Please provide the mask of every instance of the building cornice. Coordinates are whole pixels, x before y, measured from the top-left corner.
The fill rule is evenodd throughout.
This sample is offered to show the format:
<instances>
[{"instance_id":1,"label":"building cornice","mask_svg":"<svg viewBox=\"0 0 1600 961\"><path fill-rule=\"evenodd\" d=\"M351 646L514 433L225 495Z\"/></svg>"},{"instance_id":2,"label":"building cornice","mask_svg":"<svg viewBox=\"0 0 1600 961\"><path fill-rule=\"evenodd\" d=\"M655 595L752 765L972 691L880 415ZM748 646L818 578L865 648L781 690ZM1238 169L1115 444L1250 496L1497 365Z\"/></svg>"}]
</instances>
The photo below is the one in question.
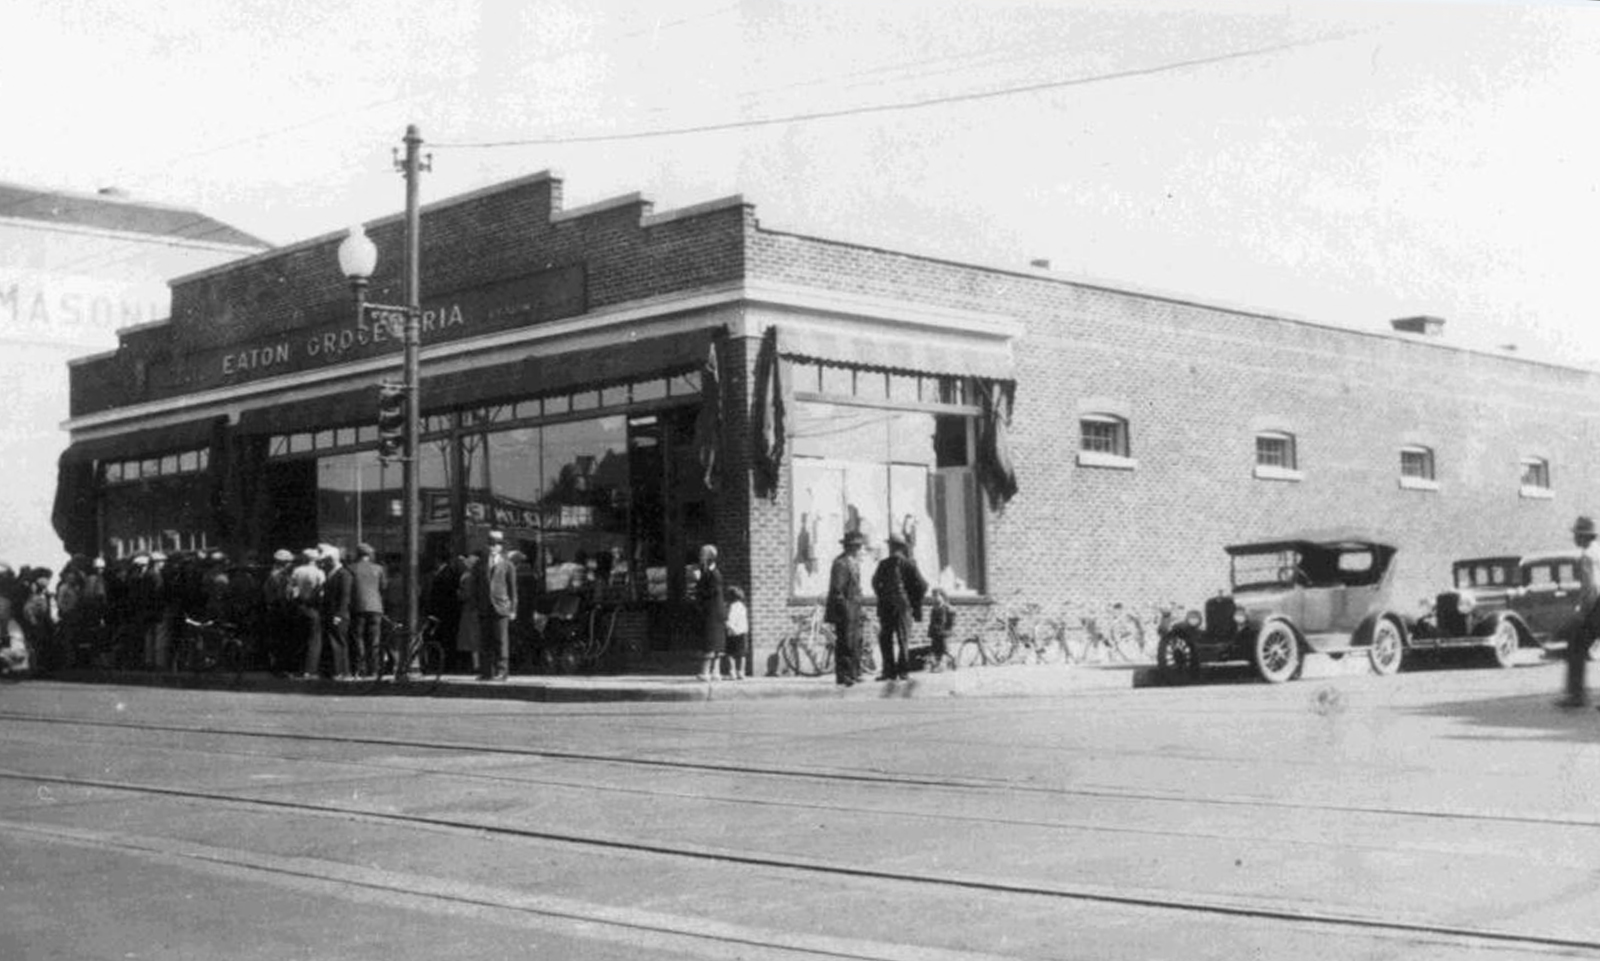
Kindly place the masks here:
<instances>
[{"instance_id":1,"label":"building cornice","mask_svg":"<svg viewBox=\"0 0 1600 961\"><path fill-rule=\"evenodd\" d=\"M901 332L923 331L977 338L987 342L1004 342L1023 334L1023 325L1009 317L973 311L932 308L885 299L781 284L736 282L682 294L670 294L599 309L580 316L422 348L422 364L434 374L460 368L485 355L545 344L571 350L618 341L618 331L626 329L629 338L715 325L726 326L732 336L758 337L768 324L758 312L727 308L762 305L870 321ZM78 439L91 439L118 433L136 422L140 428L182 422L200 416L227 416L234 419L261 397L294 394L296 399L334 392L396 368L398 356L383 356L314 371L306 371L70 418L61 425Z\"/></svg>"}]
</instances>

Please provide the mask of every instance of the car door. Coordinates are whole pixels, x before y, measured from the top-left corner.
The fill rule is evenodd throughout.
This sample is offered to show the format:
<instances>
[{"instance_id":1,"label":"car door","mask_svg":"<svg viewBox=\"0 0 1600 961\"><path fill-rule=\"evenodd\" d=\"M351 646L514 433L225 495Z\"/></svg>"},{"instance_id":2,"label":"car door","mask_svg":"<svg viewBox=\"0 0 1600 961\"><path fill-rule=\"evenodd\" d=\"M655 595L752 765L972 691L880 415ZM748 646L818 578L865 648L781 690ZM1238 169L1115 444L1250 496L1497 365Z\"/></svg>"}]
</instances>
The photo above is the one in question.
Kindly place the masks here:
<instances>
[{"instance_id":1,"label":"car door","mask_svg":"<svg viewBox=\"0 0 1600 961\"><path fill-rule=\"evenodd\" d=\"M1525 564L1522 570L1524 592L1517 606L1533 633L1540 638L1552 637L1573 618L1579 588L1574 560L1566 559L1547 559Z\"/></svg>"}]
</instances>

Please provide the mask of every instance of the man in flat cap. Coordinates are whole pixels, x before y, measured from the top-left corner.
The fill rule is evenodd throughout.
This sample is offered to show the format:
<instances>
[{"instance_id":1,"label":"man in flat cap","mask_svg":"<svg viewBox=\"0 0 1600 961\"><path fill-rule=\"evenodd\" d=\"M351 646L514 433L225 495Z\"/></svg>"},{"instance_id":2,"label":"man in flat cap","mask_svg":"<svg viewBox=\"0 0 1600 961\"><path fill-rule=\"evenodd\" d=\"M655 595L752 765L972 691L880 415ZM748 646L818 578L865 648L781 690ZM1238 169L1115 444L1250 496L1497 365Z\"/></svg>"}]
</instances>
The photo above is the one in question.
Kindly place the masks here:
<instances>
[{"instance_id":1,"label":"man in flat cap","mask_svg":"<svg viewBox=\"0 0 1600 961\"><path fill-rule=\"evenodd\" d=\"M289 581L295 608L295 619L297 628L296 641L300 643L303 656L299 679L314 680L319 674L323 640L322 623L322 600L326 576L319 565L320 553L316 548L307 548L301 552L301 563L290 572Z\"/></svg>"},{"instance_id":2,"label":"man in flat cap","mask_svg":"<svg viewBox=\"0 0 1600 961\"><path fill-rule=\"evenodd\" d=\"M860 552L865 539L859 531L849 531L840 541L842 551L831 564L829 586L824 609L825 620L834 627L836 684L848 687L860 681L860 659L862 639L862 582Z\"/></svg>"},{"instance_id":3,"label":"man in flat cap","mask_svg":"<svg viewBox=\"0 0 1600 961\"><path fill-rule=\"evenodd\" d=\"M350 567L352 582L351 606L352 626L351 641L356 675L363 677L377 676L381 670L380 655L384 598L389 586L386 569L375 561L375 550L370 544L362 543L357 546L355 562Z\"/></svg>"},{"instance_id":4,"label":"man in flat cap","mask_svg":"<svg viewBox=\"0 0 1600 961\"><path fill-rule=\"evenodd\" d=\"M1566 694L1557 704L1562 708L1577 709L1589 706L1586 682L1586 672L1590 647L1600 626L1600 584L1597 580L1597 573L1600 569L1600 546L1596 545L1597 530L1595 522L1589 516L1578 516L1572 527L1573 542L1580 550L1577 566L1580 589L1573 622L1569 629L1566 656Z\"/></svg>"}]
</instances>

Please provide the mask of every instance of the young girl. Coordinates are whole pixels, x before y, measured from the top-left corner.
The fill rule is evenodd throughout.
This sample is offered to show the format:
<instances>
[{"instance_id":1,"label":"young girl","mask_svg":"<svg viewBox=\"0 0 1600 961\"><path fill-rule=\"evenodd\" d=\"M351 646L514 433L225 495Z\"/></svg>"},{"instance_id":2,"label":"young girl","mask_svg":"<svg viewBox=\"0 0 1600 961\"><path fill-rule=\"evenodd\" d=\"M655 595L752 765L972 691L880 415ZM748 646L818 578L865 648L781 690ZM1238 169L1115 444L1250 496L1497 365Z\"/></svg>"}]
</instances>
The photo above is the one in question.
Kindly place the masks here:
<instances>
[{"instance_id":1,"label":"young girl","mask_svg":"<svg viewBox=\"0 0 1600 961\"><path fill-rule=\"evenodd\" d=\"M948 657L947 642L953 630L955 612L942 589L936 588L931 592L932 606L929 613L928 632L930 642L931 672L940 672Z\"/></svg>"},{"instance_id":2,"label":"young girl","mask_svg":"<svg viewBox=\"0 0 1600 961\"><path fill-rule=\"evenodd\" d=\"M744 676L744 665L747 649L748 627L748 614L742 590L736 586L732 586L727 589L728 603L726 622L726 656L731 677L735 680L742 680Z\"/></svg>"}]
</instances>

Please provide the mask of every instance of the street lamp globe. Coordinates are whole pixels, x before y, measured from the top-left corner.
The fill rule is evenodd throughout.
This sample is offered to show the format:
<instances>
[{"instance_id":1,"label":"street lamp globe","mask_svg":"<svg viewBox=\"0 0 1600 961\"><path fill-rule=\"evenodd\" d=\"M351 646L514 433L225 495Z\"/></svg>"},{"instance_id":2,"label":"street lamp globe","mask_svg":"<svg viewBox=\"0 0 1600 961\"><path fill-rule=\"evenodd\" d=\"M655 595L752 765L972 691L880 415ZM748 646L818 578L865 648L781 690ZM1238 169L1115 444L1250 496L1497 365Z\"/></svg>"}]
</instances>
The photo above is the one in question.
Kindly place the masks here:
<instances>
[{"instance_id":1,"label":"street lamp globe","mask_svg":"<svg viewBox=\"0 0 1600 961\"><path fill-rule=\"evenodd\" d=\"M337 254L340 268L345 277L356 283L363 283L374 274L377 261L377 247L367 235L362 225L358 224L349 228L348 234L338 247Z\"/></svg>"}]
</instances>

